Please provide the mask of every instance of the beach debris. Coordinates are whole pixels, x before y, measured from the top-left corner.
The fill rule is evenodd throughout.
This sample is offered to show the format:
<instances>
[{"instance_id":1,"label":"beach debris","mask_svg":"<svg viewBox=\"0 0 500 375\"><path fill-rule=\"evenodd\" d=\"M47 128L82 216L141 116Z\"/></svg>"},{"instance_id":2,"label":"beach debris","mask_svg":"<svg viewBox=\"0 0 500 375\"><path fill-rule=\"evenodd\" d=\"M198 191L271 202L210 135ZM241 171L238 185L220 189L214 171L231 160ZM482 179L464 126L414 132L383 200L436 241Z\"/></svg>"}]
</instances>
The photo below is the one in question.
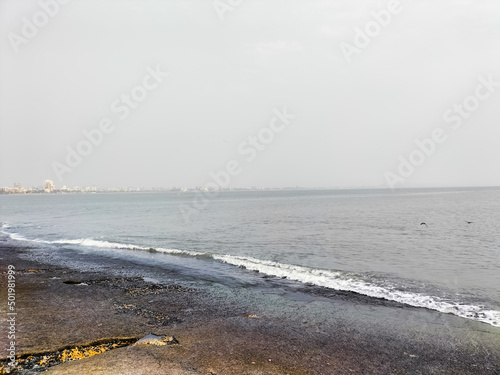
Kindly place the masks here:
<instances>
[{"instance_id":1,"label":"beach debris","mask_svg":"<svg viewBox=\"0 0 500 375\"><path fill-rule=\"evenodd\" d=\"M257 315L255 314L249 314L245 315L245 317L250 318L257 319L261 318Z\"/></svg>"},{"instance_id":2,"label":"beach debris","mask_svg":"<svg viewBox=\"0 0 500 375\"><path fill-rule=\"evenodd\" d=\"M115 307L119 308L117 309L122 309L126 310L135 309L136 307L136 305L130 304L123 304L121 305L116 305Z\"/></svg>"},{"instance_id":3,"label":"beach debris","mask_svg":"<svg viewBox=\"0 0 500 375\"><path fill-rule=\"evenodd\" d=\"M167 285L163 284L153 284L133 289L129 289L127 293L134 295L149 295L153 294L157 295L161 293L170 292L168 293L191 292L196 292L196 290L192 288L187 288L180 285L174 284Z\"/></svg>"},{"instance_id":4,"label":"beach debris","mask_svg":"<svg viewBox=\"0 0 500 375\"><path fill-rule=\"evenodd\" d=\"M115 302L114 306L118 314L131 314L143 317L148 319L148 325L151 326L163 325L164 326L168 325L182 322L182 320L175 317L171 317L160 312L156 312L151 310L140 308L135 305L131 304L116 304Z\"/></svg>"},{"instance_id":5,"label":"beach debris","mask_svg":"<svg viewBox=\"0 0 500 375\"><path fill-rule=\"evenodd\" d=\"M403 353L406 355L407 355L411 358L416 358L419 356L417 355L412 354L405 352Z\"/></svg>"},{"instance_id":6,"label":"beach debris","mask_svg":"<svg viewBox=\"0 0 500 375\"><path fill-rule=\"evenodd\" d=\"M152 334L148 334L139 340L134 344L133 343L134 346L139 345L152 345L156 346L175 345L180 343L172 336L160 336Z\"/></svg>"},{"instance_id":7,"label":"beach debris","mask_svg":"<svg viewBox=\"0 0 500 375\"><path fill-rule=\"evenodd\" d=\"M63 283L69 285L80 285L84 284L85 285L89 285L83 282L85 281L79 280L64 280Z\"/></svg>"}]
</instances>

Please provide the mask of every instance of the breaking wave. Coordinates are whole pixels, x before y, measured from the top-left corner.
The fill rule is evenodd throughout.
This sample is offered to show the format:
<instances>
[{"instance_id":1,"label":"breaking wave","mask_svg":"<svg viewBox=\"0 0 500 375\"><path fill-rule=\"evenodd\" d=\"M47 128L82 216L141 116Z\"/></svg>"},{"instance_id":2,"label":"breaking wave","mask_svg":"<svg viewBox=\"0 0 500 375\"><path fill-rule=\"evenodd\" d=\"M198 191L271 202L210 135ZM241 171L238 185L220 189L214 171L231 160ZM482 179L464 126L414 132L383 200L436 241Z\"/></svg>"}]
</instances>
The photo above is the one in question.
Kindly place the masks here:
<instances>
[{"instance_id":1,"label":"breaking wave","mask_svg":"<svg viewBox=\"0 0 500 375\"><path fill-rule=\"evenodd\" d=\"M397 302L416 307L420 307L451 314L464 318L486 323L496 327L500 327L500 311L488 309L481 305L476 305L457 302L434 296L421 293L409 292L400 290L396 287L380 286L364 279L362 274L354 274L338 271L318 269L249 257L207 253L185 250L162 248L154 248L85 238L77 239L60 239L52 241L37 239L28 239L17 233L12 233L7 231L10 227L6 224L2 224L1 232L7 235L14 240L49 244L66 245L76 245L91 248L118 249L146 251L182 256L196 257L215 260L227 264L254 271L271 276L282 277L303 283L308 283L337 290L353 292L371 297L384 299Z\"/></svg>"}]
</instances>

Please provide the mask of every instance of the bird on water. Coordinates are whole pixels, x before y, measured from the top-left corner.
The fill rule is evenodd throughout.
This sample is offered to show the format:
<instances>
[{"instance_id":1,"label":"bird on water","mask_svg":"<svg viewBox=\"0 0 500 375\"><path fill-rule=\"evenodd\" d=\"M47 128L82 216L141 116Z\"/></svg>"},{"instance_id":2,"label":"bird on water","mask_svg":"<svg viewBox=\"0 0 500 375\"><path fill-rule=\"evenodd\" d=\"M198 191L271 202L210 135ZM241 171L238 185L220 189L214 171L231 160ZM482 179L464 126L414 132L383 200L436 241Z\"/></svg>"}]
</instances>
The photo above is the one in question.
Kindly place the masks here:
<instances>
[{"instance_id":1,"label":"bird on water","mask_svg":"<svg viewBox=\"0 0 500 375\"><path fill-rule=\"evenodd\" d=\"M423 222L419 225L425 225L427 227L429 226L424 222Z\"/></svg>"},{"instance_id":2,"label":"bird on water","mask_svg":"<svg viewBox=\"0 0 500 375\"><path fill-rule=\"evenodd\" d=\"M474 222L466 221L467 224L472 224Z\"/></svg>"}]
</instances>

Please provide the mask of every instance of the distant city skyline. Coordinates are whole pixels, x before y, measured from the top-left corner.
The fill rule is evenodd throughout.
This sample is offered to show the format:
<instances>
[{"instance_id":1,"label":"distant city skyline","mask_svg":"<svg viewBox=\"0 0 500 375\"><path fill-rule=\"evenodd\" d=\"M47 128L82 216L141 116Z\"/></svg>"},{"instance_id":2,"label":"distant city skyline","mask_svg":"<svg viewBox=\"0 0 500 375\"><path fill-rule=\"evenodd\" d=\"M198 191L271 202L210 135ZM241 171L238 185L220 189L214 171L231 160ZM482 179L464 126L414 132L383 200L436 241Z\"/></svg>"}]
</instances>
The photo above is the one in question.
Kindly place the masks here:
<instances>
[{"instance_id":1,"label":"distant city skyline","mask_svg":"<svg viewBox=\"0 0 500 375\"><path fill-rule=\"evenodd\" d=\"M4 0L0 2L0 82L0 187L20 182L25 186L39 186L46 178L58 186L79 186L202 187L220 184L239 189L254 186L277 187L350 187L393 188L464 186L499 186L500 177L495 168L500 156L500 22L500 4L497 0L390 1L359 0L254 0L225 8L215 7L213 2L133 0L50 2L35 0Z\"/></svg>"},{"instance_id":2,"label":"distant city skyline","mask_svg":"<svg viewBox=\"0 0 500 375\"><path fill-rule=\"evenodd\" d=\"M108 186L104 187L96 184L84 184L75 186L57 185L51 180L44 180L42 184L26 186L19 182L15 182L9 186L0 186L0 192L7 193L46 192L72 192L123 191L204 191L217 190L221 191L226 190L253 190L308 189L314 190L319 189L390 189L385 186L374 187L364 186L313 186L309 187L305 186L287 186L283 187L271 186L254 186L236 187L230 186L226 187L216 186L143 186L136 185L118 186ZM430 187L424 186L415 188L468 188L481 187L490 188L500 187L500 185L474 186L463 185L465 186L438 186Z\"/></svg>"}]
</instances>

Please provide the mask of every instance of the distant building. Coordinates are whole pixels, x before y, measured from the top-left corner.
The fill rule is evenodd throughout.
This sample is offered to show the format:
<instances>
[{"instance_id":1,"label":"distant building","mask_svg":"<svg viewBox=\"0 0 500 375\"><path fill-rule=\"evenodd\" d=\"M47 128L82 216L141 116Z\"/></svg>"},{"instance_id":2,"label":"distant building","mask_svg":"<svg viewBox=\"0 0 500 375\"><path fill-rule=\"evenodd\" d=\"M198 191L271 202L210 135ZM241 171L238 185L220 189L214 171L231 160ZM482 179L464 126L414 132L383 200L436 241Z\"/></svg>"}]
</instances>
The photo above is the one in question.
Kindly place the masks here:
<instances>
[{"instance_id":1,"label":"distant building","mask_svg":"<svg viewBox=\"0 0 500 375\"><path fill-rule=\"evenodd\" d=\"M48 193L53 192L55 188L54 184L52 180L45 180L44 183L44 191Z\"/></svg>"},{"instance_id":2,"label":"distant building","mask_svg":"<svg viewBox=\"0 0 500 375\"><path fill-rule=\"evenodd\" d=\"M22 184L19 182L15 182L14 184L14 188L16 189L20 189L22 188Z\"/></svg>"}]
</instances>

